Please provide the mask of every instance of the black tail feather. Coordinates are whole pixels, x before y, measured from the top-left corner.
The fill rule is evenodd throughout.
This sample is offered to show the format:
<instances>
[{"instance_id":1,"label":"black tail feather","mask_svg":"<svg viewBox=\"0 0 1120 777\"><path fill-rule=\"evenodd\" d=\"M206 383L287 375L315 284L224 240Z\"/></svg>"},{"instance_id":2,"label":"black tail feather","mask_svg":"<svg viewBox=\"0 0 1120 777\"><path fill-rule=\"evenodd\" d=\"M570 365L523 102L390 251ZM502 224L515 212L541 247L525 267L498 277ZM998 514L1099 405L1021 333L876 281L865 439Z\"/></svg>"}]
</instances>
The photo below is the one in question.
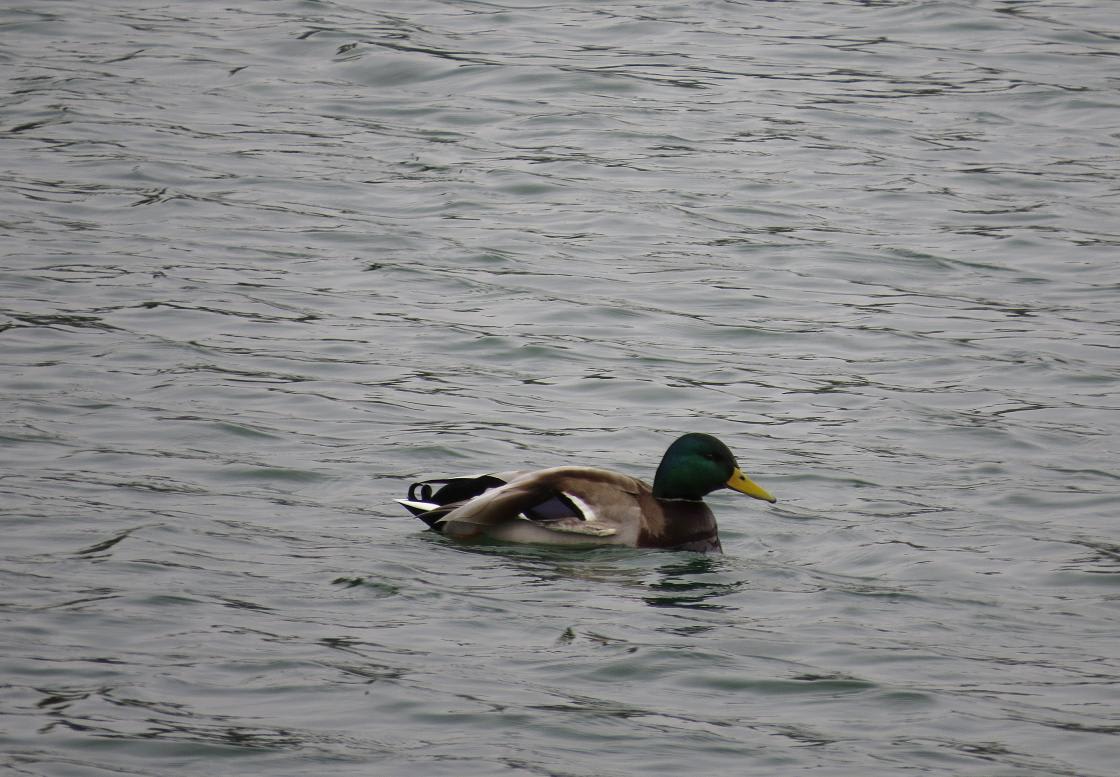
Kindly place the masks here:
<instances>
[{"instance_id":1,"label":"black tail feather","mask_svg":"<svg viewBox=\"0 0 1120 777\"><path fill-rule=\"evenodd\" d=\"M463 503L489 490L505 484L503 479L490 475L475 477L436 479L411 483L408 492L408 502L436 505L429 510L416 504L403 504L405 508L435 531L441 531L439 521L447 514Z\"/></svg>"}]
</instances>

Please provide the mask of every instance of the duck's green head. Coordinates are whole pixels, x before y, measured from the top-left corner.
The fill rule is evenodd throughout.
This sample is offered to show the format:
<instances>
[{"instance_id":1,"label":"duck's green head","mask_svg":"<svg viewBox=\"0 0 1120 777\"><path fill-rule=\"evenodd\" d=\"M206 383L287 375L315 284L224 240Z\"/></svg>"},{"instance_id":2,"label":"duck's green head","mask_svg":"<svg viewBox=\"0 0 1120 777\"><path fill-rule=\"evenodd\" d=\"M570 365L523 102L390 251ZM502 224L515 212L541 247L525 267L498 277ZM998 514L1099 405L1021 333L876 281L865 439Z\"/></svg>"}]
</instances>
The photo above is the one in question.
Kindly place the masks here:
<instances>
[{"instance_id":1,"label":"duck's green head","mask_svg":"<svg viewBox=\"0 0 1120 777\"><path fill-rule=\"evenodd\" d=\"M733 454L724 443L709 434L691 433L678 438L667 450L657 470L653 486L653 496L662 499L675 499L698 500L712 491L726 487L771 503L777 500L742 473Z\"/></svg>"}]
</instances>

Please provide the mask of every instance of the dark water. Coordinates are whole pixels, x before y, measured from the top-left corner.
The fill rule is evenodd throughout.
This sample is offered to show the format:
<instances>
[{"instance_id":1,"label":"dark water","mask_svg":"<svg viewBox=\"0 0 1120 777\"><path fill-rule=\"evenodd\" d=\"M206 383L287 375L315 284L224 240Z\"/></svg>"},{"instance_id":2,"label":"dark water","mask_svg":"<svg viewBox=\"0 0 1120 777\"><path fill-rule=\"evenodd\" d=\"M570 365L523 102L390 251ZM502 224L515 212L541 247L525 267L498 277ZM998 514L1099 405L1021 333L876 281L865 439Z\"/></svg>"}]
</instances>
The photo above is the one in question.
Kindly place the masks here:
<instances>
[{"instance_id":1,"label":"dark water","mask_svg":"<svg viewBox=\"0 0 1120 777\"><path fill-rule=\"evenodd\" d=\"M112 2L7 3L0 12L0 249L1 771L17 775L776 775L1114 775L1120 751L1120 538L1117 527L1120 342L1120 17L1112 0L932 2L269 2ZM667 442L688 430L718 433L780 504L714 495L726 555L457 546L429 534L391 502L418 476L581 461L650 477Z\"/></svg>"}]
</instances>

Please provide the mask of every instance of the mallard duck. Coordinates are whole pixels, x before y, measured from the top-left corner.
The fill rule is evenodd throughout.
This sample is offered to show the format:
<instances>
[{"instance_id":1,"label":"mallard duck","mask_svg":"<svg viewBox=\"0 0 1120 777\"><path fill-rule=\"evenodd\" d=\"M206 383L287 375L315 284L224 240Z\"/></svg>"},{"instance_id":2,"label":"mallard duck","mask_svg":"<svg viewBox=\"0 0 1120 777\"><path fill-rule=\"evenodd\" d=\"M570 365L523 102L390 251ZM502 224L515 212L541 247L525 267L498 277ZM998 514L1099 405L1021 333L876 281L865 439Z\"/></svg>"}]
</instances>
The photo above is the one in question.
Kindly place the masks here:
<instances>
[{"instance_id":1,"label":"mallard duck","mask_svg":"<svg viewBox=\"0 0 1120 777\"><path fill-rule=\"evenodd\" d=\"M702 497L724 486L772 504L777 499L742 473L731 450L716 437L693 432L677 439L665 452L651 487L644 481L602 468L573 466L421 481L411 485L407 499L396 500L435 531L463 540L487 537L507 542L573 545L615 545L714 552L722 552L715 518Z\"/></svg>"}]
</instances>

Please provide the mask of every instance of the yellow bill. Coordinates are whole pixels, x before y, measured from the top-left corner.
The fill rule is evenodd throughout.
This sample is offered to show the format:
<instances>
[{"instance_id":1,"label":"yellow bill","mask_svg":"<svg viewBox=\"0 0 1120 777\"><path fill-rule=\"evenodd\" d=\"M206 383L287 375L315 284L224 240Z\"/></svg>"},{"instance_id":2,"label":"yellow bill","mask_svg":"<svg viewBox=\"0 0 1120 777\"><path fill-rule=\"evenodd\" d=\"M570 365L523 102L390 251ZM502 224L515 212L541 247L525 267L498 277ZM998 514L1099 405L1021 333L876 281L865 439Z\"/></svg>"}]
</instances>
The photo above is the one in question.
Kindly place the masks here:
<instances>
[{"instance_id":1,"label":"yellow bill","mask_svg":"<svg viewBox=\"0 0 1120 777\"><path fill-rule=\"evenodd\" d=\"M736 468L729 479L726 483L727 487L757 499L773 503L777 501L775 497L742 473L740 469Z\"/></svg>"}]
</instances>

